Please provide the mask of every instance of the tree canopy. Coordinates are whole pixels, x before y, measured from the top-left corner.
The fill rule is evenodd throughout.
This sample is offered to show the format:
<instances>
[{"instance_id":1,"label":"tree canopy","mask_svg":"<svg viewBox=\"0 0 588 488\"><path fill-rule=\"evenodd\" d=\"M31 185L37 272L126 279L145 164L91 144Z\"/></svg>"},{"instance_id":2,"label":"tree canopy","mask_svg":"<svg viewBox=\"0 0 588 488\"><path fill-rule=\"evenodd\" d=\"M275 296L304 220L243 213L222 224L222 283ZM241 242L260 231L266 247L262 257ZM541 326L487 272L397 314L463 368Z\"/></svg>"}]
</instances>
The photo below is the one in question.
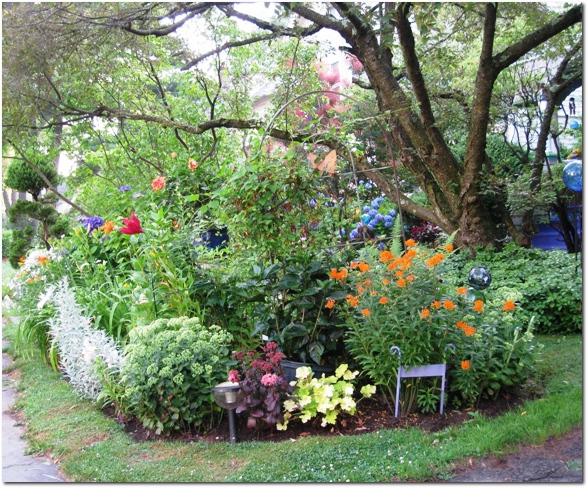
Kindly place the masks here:
<instances>
[{"instance_id":1,"label":"tree canopy","mask_svg":"<svg viewBox=\"0 0 588 488\"><path fill-rule=\"evenodd\" d=\"M544 118L549 119L556 107L556 95L581 75L581 3L557 12L540 3L271 3L252 14L238 3L184 3L3 3L3 143L21 148L42 133L47 146L77 152L85 173L116 185L165 174L165 156L175 151L209 163L210 178L232 175L238 160L249 157L247 138L261 130L269 137L335 148L342 163L365 175L404 210L443 228L449 234L458 231L458 242L464 246L495 245L509 236L525 244L525 236L514 226L505 193L497 190L489 198L484 183L496 174L487 150L488 138L511 108L504 101L520 88L512 81L512 71L540 58L546 62L545 82L553 96ZM344 90L320 68L320 51L316 35L323 30L338 36L354 72L353 85ZM253 113L252 89L261 82L273 83L271 111L261 115ZM541 168L546 139L539 138L534 168ZM352 147L339 136L352 133L362 144ZM189 34L200 35L196 48L185 40ZM419 188L427 200L413 198Z\"/></svg>"}]
</instances>

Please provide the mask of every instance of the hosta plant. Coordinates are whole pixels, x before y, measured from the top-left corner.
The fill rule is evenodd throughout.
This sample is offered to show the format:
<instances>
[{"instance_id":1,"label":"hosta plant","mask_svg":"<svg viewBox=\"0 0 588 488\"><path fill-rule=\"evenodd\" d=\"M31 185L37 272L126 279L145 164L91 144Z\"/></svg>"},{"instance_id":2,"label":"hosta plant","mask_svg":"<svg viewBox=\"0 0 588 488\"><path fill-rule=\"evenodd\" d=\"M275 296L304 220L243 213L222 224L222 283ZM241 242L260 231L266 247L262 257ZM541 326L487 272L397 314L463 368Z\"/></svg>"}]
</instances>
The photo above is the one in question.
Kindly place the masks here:
<instances>
[{"instance_id":1,"label":"hosta plant","mask_svg":"<svg viewBox=\"0 0 588 488\"><path fill-rule=\"evenodd\" d=\"M353 397L354 389L353 381L359 373L358 371L353 372L349 370L347 364L341 364L336 370L334 375L327 376L323 374L321 378L315 378L311 368L307 366L296 368L296 382L291 382L295 388L290 398L284 402L284 421L276 426L280 430L286 430L289 421L294 418L299 418L303 423L321 416L321 426L325 427L329 424L335 424L340 413L345 412L352 415L356 412L357 404ZM375 393L376 388L372 385L364 385L360 391L364 398L369 397Z\"/></svg>"}]
</instances>

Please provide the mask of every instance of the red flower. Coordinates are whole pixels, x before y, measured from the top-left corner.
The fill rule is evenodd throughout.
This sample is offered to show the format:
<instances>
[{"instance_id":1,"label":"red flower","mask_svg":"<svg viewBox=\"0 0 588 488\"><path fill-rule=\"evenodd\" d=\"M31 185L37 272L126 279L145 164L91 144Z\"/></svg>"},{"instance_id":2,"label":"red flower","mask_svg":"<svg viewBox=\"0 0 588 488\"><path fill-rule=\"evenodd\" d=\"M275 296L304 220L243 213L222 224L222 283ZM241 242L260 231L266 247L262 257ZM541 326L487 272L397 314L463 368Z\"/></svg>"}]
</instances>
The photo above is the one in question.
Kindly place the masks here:
<instances>
[{"instance_id":1,"label":"red flower","mask_svg":"<svg viewBox=\"0 0 588 488\"><path fill-rule=\"evenodd\" d=\"M123 218L123 222L126 227L121 228L118 230L122 233L131 235L141 233L143 233L140 222L132 211L129 219Z\"/></svg>"}]
</instances>

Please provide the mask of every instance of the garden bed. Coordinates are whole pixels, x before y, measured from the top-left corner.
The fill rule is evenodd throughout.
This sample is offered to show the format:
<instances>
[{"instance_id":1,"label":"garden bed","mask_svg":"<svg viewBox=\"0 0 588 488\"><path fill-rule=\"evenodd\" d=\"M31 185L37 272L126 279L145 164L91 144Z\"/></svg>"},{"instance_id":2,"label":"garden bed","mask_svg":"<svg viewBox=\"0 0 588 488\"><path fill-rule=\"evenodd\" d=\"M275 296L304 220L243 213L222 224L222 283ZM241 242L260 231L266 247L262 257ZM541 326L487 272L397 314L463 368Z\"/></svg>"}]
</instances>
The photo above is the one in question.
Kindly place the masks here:
<instances>
[{"instance_id":1,"label":"garden bed","mask_svg":"<svg viewBox=\"0 0 588 488\"><path fill-rule=\"evenodd\" d=\"M447 408L444 415L437 413L430 414L416 413L396 419L381 396L375 395L373 397L362 399L354 416L341 414L335 426L320 427L320 419L313 422L290 421L286 431L280 431L274 428L254 429L246 428L247 416L237 414L237 433L239 442L259 441L268 442L295 441L298 437L317 436L340 436L359 435L377 431L381 429L401 429L409 427L418 427L426 431L433 432L453 426L458 426L472 419L473 409L463 409ZM168 440L182 442L193 442L200 441L213 443L229 441L229 430L228 417L225 415L219 426L205 433L193 431L184 433L176 433L156 435L154 430L145 429L140 421L132 418L125 423L125 431L136 441ZM478 413L487 417L495 417L505 413L521 404L529 398L527 393L520 390L515 393L501 395L496 401L481 402L477 409ZM105 410L106 415L112 415L113 411Z\"/></svg>"}]
</instances>

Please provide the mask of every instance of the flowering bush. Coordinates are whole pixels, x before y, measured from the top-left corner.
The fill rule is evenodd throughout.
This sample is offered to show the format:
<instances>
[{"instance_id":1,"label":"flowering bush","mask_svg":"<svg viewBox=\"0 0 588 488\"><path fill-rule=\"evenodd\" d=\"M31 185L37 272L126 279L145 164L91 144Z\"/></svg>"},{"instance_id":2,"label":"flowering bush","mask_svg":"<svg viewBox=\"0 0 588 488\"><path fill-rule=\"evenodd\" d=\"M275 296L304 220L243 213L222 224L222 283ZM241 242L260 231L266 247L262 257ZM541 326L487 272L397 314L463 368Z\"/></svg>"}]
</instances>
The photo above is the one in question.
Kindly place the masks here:
<instances>
[{"instance_id":1,"label":"flowering bush","mask_svg":"<svg viewBox=\"0 0 588 488\"><path fill-rule=\"evenodd\" d=\"M355 290L344 300L334 304L348 309L346 342L349 352L362 366L368 375L390 400L394 400L398 366L398 360L389 353L390 346L399 346L402 351L402 365L406 367L447 362L453 399L457 403L461 401L471 405L481 397L495 397L502 388L518 384L526 377L531 366L534 350L531 324L526 331L516 318L516 297L502 294L493 295L487 302L469 299L467 287L446 286L441 278L444 262L453 249L451 244L435 249L420 248L414 240L407 240L405 253L398 256L387 250L382 252L371 246L362 250L361 259L351 262L343 279ZM403 410L407 412L414 408L418 395L424 395L429 380L411 381L412 391L404 400ZM453 344L456 348L447 348L448 344Z\"/></svg>"},{"instance_id":2,"label":"flowering bush","mask_svg":"<svg viewBox=\"0 0 588 488\"><path fill-rule=\"evenodd\" d=\"M212 420L212 415L217 409L214 404L211 393L213 387L225 379L229 367L228 346L232 339L231 335L217 326L204 327L197 318L180 317L173 319L158 319L150 324L132 329L129 335L130 342L124 350L126 362L122 370L122 381L125 387L125 399L131 412L141 420L146 428L155 428L158 435L164 430L187 430L191 425L200 426L207 420Z\"/></svg>"},{"instance_id":3,"label":"flowering bush","mask_svg":"<svg viewBox=\"0 0 588 488\"><path fill-rule=\"evenodd\" d=\"M236 409L236 413L247 412L249 416L248 427L253 428L258 427L257 419L263 420L270 426L283 422L283 402L292 389L285 379L280 362L283 356L278 350L276 342L268 342L262 349L261 353L254 351L238 351L233 354L233 359L239 361L240 369L230 371L228 380L234 382L240 382L244 397L241 403Z\"/></svg>"},{"instance_id":4,"label":"flowering bush","mask_svg":"<svg viewBox=\"0 0 588 488\"><path fill-rule=\"evenodd\" d=\"M360 372L351 372L346 364L342 364L336 369L335 374L327 377L323 374L321 379L314 378L311 368L307 366L298 368L296 372L297 381L290 384L295 384L295 388L290 398L283 403L286 411L284 415L284 421L277 426L279 430L286 430L289 420L293 418L300 418L303 423L322 414L321 424L323 428L328 424L335 424L338 416L342 412L346 412L352 415L355 413L357 404L353 398L354 388L352 381ZM372 385L366 385L361 388L362 397L369 397L375 393L376 388Z\"/></svg>"}]
</instances>

